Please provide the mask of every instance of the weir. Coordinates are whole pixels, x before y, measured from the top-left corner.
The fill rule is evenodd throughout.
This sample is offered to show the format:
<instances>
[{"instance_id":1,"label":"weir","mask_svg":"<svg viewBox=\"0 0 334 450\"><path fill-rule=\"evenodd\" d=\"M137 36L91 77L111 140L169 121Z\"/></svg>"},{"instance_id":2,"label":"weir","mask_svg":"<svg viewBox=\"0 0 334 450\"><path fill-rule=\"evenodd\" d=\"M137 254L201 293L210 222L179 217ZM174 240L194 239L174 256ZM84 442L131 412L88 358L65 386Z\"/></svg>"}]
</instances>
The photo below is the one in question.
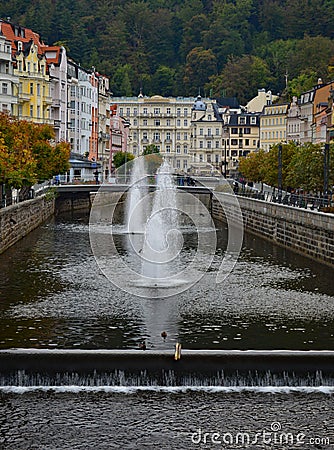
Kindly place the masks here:
<instances>
[{"instance_id":1,"label":"weir","mask_svg":"<svg viewBox=\"0 0 334 450\"><path fill-rule=\"evenodd\" d=\"M260 386L334 386L334 351L237 351L183 350L181 360L174 360L172 351L104 350L51 350L17 349L17 350L0 350L0 386L50 386L54 385L99 386Z\"/></svg>"}]
</instances>

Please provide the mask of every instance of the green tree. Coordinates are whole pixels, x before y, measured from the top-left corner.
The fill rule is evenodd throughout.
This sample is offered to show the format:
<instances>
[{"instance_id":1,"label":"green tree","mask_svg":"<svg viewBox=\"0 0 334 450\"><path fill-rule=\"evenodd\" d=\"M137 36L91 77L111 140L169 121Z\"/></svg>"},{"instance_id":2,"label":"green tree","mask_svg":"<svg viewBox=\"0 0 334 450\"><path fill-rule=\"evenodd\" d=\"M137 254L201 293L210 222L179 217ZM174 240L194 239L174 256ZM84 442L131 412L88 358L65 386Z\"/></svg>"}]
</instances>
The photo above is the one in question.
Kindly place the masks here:
<instances>
[{"instance_id":1,"label":"green tree","mask_svg":"<svg viewBox=\"0 0 334 450\"><path fill-rule=\"evenodd\" d=\"M230 97L237 97L241 104L245 104L248 100L256 95L259 87L269 87L272 79L269 69L265 61L258 57L254 56L245 55L241 57L230 57L228 62L219 76L211 78L207 86L208 88L213 89L214 96L221 96L222 90L226 91L226 95Z\"/></svg>"},{"instance_id":2,"label":"green tree","mask_svg":"<svg viewBox=\"0 0 334 450\"><path fill-rule=\"evenodd\" d=\"M148 155L156 153L159 153L159 150L157 146L153 144L148 144L144 150L143 149L142 155Z\"/></svg>"},{"instance_id":3,"label":"green tree","mask_svg":"<svg viewBox=\"0 0 334 450\"><path fill-rule=\"evenodd\" d=\"M124 165L128 163L134 159L135 158L133 154L128 152L125 152L119 151L113 154L113 163L117 170L123 167L124 167Z\"/></svg>"},{"instance_id":4,"label":"green tree","mask_svg":"<svg viewBox=\"0 0 334 450\"><path fill-rule=\"evenodd\" d=\"M199 88L203 88L208 82L210 77L217 74L217 63L216 58L211 50L206 50L201 47L197 47L192 50L188 53L186 60L185 72L184 77L184 83L188 91L188 93L194 95L194 92L198 91Z\"/></svg>"},{"instance_id":5,"label":"green tree","mask_svg":"<svg viewBox=\"0 0 334 450\"><path fill-rule=\"evenodd\" d=\"M257 152L252 152L248 155L240 159L239 164L239 170L242 175L249 181L259 182L263 181L265 177L264 168L264 163L266 156L265 152L262 149Z\"/></svg>"},{"instance_id":6,"label":"green tree","mask_svg":"<svg viewBox=\"0 0 334 450\"><path fill-rule=\"evenodd\" d=\"M317 144L307 143L298 147L289 164L287 182L293 187L315 192L323 190L324 178L324 144ZM334 146L330 145L330 157L329 184L330 186L334 184Z\"/></svg>"}]
</instances>

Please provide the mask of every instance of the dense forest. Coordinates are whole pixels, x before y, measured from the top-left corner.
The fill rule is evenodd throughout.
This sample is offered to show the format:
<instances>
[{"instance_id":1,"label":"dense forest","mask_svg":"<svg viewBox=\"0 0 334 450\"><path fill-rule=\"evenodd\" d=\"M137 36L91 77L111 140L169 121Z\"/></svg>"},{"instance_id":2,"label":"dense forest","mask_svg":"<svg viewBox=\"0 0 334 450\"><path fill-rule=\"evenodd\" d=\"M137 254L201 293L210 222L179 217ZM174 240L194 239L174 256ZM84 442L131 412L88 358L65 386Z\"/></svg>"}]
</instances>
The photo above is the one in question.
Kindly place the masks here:
<instances>
[{"instance_id":1,"label":"dense forest","mask_svg":"<svg viewBox=\"0 0 334 450\"><path fill-rule=\"evenodd\" d=\"M138 95L141 88L145 95L195 96L199 93L215 97L236 96L242 105L257 93L258 88L270 89L288 99L311 88L320 76L325 83L334 78L334 0L95 0L2 0L0 6L0 16L38 32L45 43L51 45L55 43L64 45L70 57L88 69L92 67L111 78L111 89L114 95Z\"/></svg>"}]
</instances>

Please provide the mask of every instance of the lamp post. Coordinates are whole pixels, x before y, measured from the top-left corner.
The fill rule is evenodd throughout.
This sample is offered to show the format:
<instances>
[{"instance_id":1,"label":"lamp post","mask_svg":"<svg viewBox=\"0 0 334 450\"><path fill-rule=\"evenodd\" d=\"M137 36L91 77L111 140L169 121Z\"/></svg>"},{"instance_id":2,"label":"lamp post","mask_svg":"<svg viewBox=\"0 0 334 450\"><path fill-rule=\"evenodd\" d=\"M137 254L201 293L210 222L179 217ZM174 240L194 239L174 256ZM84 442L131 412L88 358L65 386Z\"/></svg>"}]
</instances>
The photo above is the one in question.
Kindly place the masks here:
<instances>
[{"instance_id":1,"label":"lamp post","mask_svg":"<svg viewBox=\"0 0 334 450\"><path fill-rule=\"evenodd\" d=\"M329 150L330 148L329 143L325 143L324 150L324 158L323 163L324 175L323 194L324 198L324 202L326 202L328 197L328 188L329 168L329 158L330 154Z\"/></svg>"},{"instance_id":2,"label":"lamp post","mask_svg":"<svg viewBox=\"0 0 334 450\"><path fill-rule=\"evenodd\" d=\"M278 202L281 203L282 199L282 146L280 143L278 146Z\"/></svg>"},{"instance_id":3,"label":"lamp post","mask_svg":"<svg viewBox=\"0 0 334 450\"><path fill-rule=\"evenodd\" d=\"M224 168L224 178L226 178L227 172L227 168L226 151L226 135L228 131L228 127L224 126L223 130L224 132L224 162L223 160Z\"/></svg>"}]
</instances>

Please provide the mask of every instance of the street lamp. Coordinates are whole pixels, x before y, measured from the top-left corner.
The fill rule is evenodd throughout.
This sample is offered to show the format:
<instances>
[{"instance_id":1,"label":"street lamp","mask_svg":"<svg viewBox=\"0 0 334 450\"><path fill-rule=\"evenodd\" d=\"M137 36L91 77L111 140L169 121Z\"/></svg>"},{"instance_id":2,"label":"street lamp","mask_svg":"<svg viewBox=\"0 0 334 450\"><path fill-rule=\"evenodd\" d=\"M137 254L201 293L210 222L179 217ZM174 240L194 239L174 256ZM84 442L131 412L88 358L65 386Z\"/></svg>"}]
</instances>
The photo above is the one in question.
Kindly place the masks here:
<instances>
[{"instance_id":1,"label":"street lamp","mask_svg":"<svg viewBox=\"0 0 334 450\"><path fill-rule=\"evenodd\" d=\"M280 143L278 146L278 202L281 203L282 197L282 146Z\"/></svg>"},{"instance_id":2,"label":"street lamp","mask_svg":"<svg viewBox=\"0 0 334 450\"><path fill-rule=\"evenodd\" d=\"M225 126L223 129L224 135L224 162L223 160L224 168L224 178L226 178L227 172L227 168L226 151L227 153L226 146L226 135L228 132L228 127Z\"/></svg>"},{"instance_id":3,"label":"street lamp","mask_svg":"<svg viewBox=\"0 0 334 450\"><path fill-rule=\"evenodd\" d=\"M324 173L324 179L323 190L324 200L327 199L328 193L328 188L329 168L329 160L330 154L329 150L330 148L329 143L325 143L324 150L324 159L323 163Z\"/></svg>"}]
</instances>

